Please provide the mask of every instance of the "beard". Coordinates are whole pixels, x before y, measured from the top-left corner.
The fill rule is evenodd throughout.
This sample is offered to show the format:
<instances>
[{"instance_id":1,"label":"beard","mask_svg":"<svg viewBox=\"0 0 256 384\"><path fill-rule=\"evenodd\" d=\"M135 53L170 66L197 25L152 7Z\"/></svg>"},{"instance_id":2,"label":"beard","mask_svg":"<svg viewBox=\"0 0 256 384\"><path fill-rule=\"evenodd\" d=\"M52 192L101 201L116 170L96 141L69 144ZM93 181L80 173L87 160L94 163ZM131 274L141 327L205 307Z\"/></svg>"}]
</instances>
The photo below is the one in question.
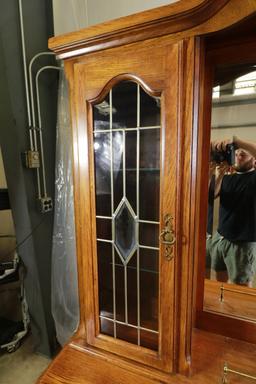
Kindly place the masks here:
<instances>
[{"instance_id":1,"label":"beard","mask_svg":"<svg viewBox=\"0 0 256 384\"><path fill-rule=\"evenodd\" d=\"M254 168L254 160L252 159L250 159L248 160L242 164L239 164L235 163L234 165L234 169L238 172L244 173L247 172L253 168Z\"/></svg>"}]
</instances>

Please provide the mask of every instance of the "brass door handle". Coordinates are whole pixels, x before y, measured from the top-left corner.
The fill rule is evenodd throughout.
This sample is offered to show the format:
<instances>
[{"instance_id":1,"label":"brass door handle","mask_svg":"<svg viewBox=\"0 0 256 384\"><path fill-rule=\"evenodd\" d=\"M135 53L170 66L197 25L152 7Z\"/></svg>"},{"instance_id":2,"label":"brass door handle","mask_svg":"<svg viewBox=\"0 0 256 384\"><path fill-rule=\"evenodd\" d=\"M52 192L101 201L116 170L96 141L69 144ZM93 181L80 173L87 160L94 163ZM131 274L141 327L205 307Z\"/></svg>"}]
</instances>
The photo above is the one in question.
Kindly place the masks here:
<instances>
[{"instance_id":1,"label":"brass door handle","mask_svg":"<svg viewBox=\"0 0 256 384\"><path fill-rule=\"evenodd\" d=\"M169 245L173 245L175 243L176 239L174 235L173 231L171 231L164 229L160 234L159 238L162 244Z\"/></svg>"},{"instance_id":2,"label":"brass door handle","mask_svg":"<svg viewBox=\"0 0 256 384\"><path fill-rule=\"evenodd\" d=\"M163 230L161 232L159 236L159 239L161 243L165 246L165 257L169 262L173 257L173 247L171 247L175 244L176 240L173 229L172 228L172 222L173 218L170 214L166 214L164 217L165 226Z\"/></svg>"}]
</instances>

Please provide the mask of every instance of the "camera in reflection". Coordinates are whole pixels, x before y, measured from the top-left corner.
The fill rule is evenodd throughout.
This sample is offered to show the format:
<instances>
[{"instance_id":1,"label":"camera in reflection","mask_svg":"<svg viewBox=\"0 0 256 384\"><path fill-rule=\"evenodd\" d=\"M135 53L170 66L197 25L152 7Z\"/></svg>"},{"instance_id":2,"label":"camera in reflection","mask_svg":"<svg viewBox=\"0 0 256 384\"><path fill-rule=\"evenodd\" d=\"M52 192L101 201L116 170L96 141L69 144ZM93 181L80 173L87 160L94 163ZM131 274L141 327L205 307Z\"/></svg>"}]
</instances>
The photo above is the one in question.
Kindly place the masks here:
<instances>
[{"instance_id":1,"label":"camera in reflection","mask_svg":"<svg viewBox=\"0 0 256 384\"><path fill-rule=\"evenodd\" d=\"M235 144L231 143L226 145L226 150L224 151L225 150L218 151L220 150L212 150L210 156L211 161L216 163L219 164L225 162L229 165L233 165L235 162L235 151L236 149Z\"/></svg>"}]
</instances>

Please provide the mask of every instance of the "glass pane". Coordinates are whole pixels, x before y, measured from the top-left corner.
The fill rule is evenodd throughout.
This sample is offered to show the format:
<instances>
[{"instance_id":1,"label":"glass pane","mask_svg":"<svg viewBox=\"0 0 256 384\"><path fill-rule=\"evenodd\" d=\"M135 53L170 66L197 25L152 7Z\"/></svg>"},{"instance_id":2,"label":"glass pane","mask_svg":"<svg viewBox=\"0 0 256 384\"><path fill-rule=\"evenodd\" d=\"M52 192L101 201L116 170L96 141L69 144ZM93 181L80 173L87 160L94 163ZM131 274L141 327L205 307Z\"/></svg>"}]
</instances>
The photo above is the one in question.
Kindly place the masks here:
<instances>
[{"instance_id":1,"label":"glass pane","mask_svg":"<svg viewBox=\"0 0 256 384\"><path fill-rule=\"evenodd\" d=\"M125 81L115 86L112 91L113 109L113 126L124 127L137 127L137 84L129 81Z\"/></svg>"},{"instance_id":2,"label":"glass pane","mask_svg":"<svg viewBox=\"0 0 256 384\"><path fill-rule=\"evenodd\" d=\"M113 319L113 285L112 262L112 244L105 243L97 241L97 245L98 265L99 287L99 305L100 315L108 317Z\"/></svg>"},{"instance_id":3,"label":"glass pane","mask_svg":"<svg viewBox=\"0 0 256 384\"><path fill-rule=\"evenodd\" d=\"M105 219L97 218L96 222L97 234L97 238L102 239L108 240L112 240L112 221L108 219Z\"/></svg>"},{"instance_id":4,"label":"glass pane","mask_svg":"<svg viewBox=\"0 0 256 384\"><path fill-rule=\"evenodd\" d=\"M125 155L126 167L126 194L127 198L135 213L137 212L136 201L136 188L137 184L136 180L137 174L137 133L136 131L132 131L130 132L126 132L126 146L125 151L126 157Z\"/></svg>"},{"instance_id":5,"label":"glass pane","mask_svg":"<svg viewBox=\"0 0 256 384\"><path fill-rule=\"evenodd\" d=\"M134 217L128 208L127 204L124 202L120 207L116 214L115 221L115 244L118 249L123 260L125 261L130 255L134 250L136 245L135 232L136 228L135 227L135 222Z\"/></svg>"},{"instance_id":6,"label":"glass pane","mask_svg":"<svg viewBox=\"0 0 256 384\"><path fill-rule=\"evenodd\" d=\"M159 269L158 262L159 264L158 251L149 249L146 249L140 248L140 266L142 270L148 271L152 273L158 273Z\"/></svg>"},{"instance_id":7,"label":"glass pane","mask_svg":"<svg viewBox=\"0 0 256 384\"><path fill-rule=\"evenodd\" d=\"M94 106L93 109L94 130L105 130L110 128L110 110L109 99L109 95L107 95L107 96L101 103Z\"/></svg>"},{"instance_id":8,"label":"glass pane","mask_svg":"<svg viewBox=\"0 0 256 384\"><path fill-rule=\"evenodd\" d=\"M140 239L139 241L140 245L150 246L155 247L159 247L159 225L153 224L140 223L139 238Z\"/></svg>"},{"instance_id":9,"label":"glass pane","mask_svg":"<svg viewBox=\"0 0 256 384\"><path fill-rule=\"evenodd\" d=\"M154 350L157 350L158 348L158 335L159 334L150 332L143 330L141 330L140 338L141 342L141 346Z\"/></svg>"},{"instance_id":10,"label":"glass pane","mask_svg":"<svg viewBox=\"0 0 256 384\"><path fill-rule=\"evenodd\" d=\"M125 269L123 264L116 252L115 255L115 269L116 289L116 320L120 321L125 322L125 299L124 270Z\"/></svg>"},{"instance_id":11,"label":"glass pane","mask_svg":"<svg viewBox=\"0 0 256 384\"><path fill-rule=\"evenodd\" d=\"M141 87L140 90L140 109L141 107L140 116L140 125L141 127L150 126L159 126L160 124L160 98L157 98L149 96Z\"/></svg>"},{"instance_id":12,"label":"glass pane","mask_svg":"<svg viewBox=\"0 0 256 384\"><path fill-rule=\"evenodd\" d=\"M110 336L114 336L114 323L111 321L104 318L100 318L100 325L101 333L103 333Z\"/></svg>"},{"instance_id":13,"label":"glass pane","mask_svg":"<svg viewBox=\"0 0 256 384\"><path fill-rule=\"evenodd\" d=\"M158 251L140 248L140 281L141 293L140 297L141 307L141 326L145 328L154 330L158 330L158 304L159 280Z\"/></svg>"},{"instance_id":14,"label":"glass pane","mask_svg":"<svg viewBox=\"0 0 256 384\"><path fill-rule=\"evenodd\" d=\"M134 344L137 344L137 334L138 332L136 328L131 327L127 325L119 324L117 324L117 337L122 340L127 341Z\"/></svg>"},{"instance_id":15,"label":"glass pane","mask_svg":"<svg viewBox=\"0 0 256 384\"><path fill-rule=\"evenodd\" d=\"M111 166L111 161L110 134L106 133L96 133L94 136L94 155L95 167L96 189L96 214L103 216L111 216L111 172L110 174Z\"/></svg>"},{"instance_id":16,"label":"glass pane","mask_svg":"<svg viewBox=\"0 0 256 384\"><path fill-rule=\"evenodd\" d=\"M128 303L128 323L130 324L137 325L137 269L136 265L137 259L136 253L130 261L127 266L127 281Z\"/></svg>"},{"instance_id":17,"label":"glass pane","mask_svg":"<svg viewBox=\"0 0 256 384\"><path fill-rule=\"evenodd\" d=\"M114 209L116 209L122 199L123 195L123 133L121 132L113 132L113 166L113 185Z\"/></svg>"},{"instance_id":18,"label":"glass pane","mask_svg":"<svg viewBox=\"0 0 256 384\"><path fill-rule=\"evenodd\" d=\"M140 132L140 173L139 177L140 185L140 219L147 220L155 221L159 221L159 213L160 191L160 168L159 170L160 162L160 129L151 129L149 130Z\"/></svg>"}]
</instances>

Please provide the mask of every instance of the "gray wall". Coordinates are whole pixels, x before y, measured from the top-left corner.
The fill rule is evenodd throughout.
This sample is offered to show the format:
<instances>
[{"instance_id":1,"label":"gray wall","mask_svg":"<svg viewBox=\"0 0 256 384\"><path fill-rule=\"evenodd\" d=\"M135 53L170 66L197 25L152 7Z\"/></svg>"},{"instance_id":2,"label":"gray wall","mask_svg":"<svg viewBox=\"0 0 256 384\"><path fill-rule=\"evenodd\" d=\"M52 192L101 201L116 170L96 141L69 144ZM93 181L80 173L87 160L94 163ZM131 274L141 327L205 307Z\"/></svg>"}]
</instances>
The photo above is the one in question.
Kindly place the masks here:
<instances>
[{"instance_id":1,"label":"gray wall","mask_svg":"<svg viewBox=\"0 0 256 384\"><path fill-rule=\"evenodd\" d=\"M53 0L54 26L55 35L58 35L76 30L92 25L132 14L176 2L179 0L99 0Z\"/></svg>"},{"instance_id":2,"label":"gray wall","mask_svg":"<svg viewBox=\"0 0 256 384\"><path fill-rule=\"evenodd\" d=\"M36 343L37 351L43 354L50 355L55 347L55 333L53 320L51 316L51 300L50 296L51 282L51 257L53 213L40 214L36 206L36 180L34 171L23 168L20 154L29 148L28 124L25 99L25 93L18 6L18 0L5 0L0 13L0 142L12 209L17 240L19 247L19 253L25 264L27 271L25 282L26 294L32 321L32 334ZM23 10L27 58L28 62L36 54L47 49L47 43L48 37L53 35L51 0L23 0ZM40 89L42 108L42 116L46 161L47 183L50 197L54 197L54 173L56 114L57 74L47 73L41 75ZM53 63L53 59L41 60L35 68L39 68L44 63Z\"/></svg>"}]
</instances>

